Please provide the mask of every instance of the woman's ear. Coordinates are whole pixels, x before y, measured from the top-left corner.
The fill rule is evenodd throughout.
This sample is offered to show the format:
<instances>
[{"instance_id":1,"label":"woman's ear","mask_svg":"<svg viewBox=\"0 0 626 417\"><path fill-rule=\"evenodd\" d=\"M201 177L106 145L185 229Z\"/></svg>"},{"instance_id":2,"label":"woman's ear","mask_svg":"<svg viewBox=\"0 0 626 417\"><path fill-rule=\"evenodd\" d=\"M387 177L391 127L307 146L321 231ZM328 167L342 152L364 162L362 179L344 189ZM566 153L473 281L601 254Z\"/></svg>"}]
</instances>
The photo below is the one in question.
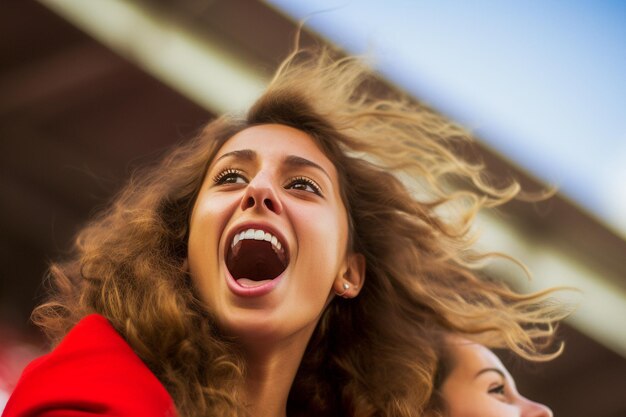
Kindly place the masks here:
<instances>
[{"instance_id":1,"label":"woman's ear","mask_svg":"<svg viewBox=\"0 0 626 417\"><path fill-rule=\"evenodd\" d=\"M361 253L352 253L347 255L342 273L335 280L333 287L336 295L346 298L353 298L357 296L361 290L363 286L365 278L366 263L365 258Z\"/></svg>"}]
</instances>

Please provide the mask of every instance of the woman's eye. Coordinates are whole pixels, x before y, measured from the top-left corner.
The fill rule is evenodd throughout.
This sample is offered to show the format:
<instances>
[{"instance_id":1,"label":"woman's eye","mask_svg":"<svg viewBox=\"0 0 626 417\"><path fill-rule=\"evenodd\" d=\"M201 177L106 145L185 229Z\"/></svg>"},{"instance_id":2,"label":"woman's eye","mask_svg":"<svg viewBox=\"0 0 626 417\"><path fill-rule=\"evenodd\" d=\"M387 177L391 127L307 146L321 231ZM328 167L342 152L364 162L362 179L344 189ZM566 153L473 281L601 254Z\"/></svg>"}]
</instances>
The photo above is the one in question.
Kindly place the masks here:
<instances>
[{"instance_id":1,"label":"woman's eye","mask_svg":"<svg viewBox=\"0 0 626 417\"><path fill-rule=\"evenodd\" d=\"M505 385L503 384L501 384L497 386L489 389L488 393L491 394L501 395L504 396L505 394Z\"/></svg>"},{"instance_id":2,"label":"woman's eye","mask_svg":"<svg viewBox=\"0 0 626 417\"><path fill-rule=\"evenodd\" d=\"M215 176L213 180L216 185L231 184L243 184L248 183L246 179L243 175L241 171L234 169L226 169Z\"/></svg>"},{"instance_id":3,"label":"woman's eye","mask_svg":"<svg viewBox=\"0 0 626 417\"><path fill-rule=\"evenodd\" d=\"M321 190L315 181L305 177L297 177L289 180L289 181L285 187L287 189L291 189L313 193L321 196Z\"/></svg>"}]
</instances>

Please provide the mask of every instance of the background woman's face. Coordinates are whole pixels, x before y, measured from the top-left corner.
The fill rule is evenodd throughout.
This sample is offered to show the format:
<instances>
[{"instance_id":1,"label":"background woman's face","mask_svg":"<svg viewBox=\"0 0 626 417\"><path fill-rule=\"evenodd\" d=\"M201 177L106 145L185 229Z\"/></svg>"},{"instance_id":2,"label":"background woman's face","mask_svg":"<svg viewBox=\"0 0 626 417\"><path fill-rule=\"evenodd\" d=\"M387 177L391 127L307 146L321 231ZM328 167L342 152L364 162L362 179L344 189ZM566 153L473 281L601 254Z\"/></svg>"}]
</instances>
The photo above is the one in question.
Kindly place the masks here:
<instances>
[{"instance_id":1,"label":"background woman's face","mask_svg":"<svg viewBox=\"0 0 626 417\"><path fill-rule=\"evenodd\" d=\"M441 391L448 410L448 417L552 417L552 412L546 406L529 400L518 393L513 379L496 355L484 346L459 338L453 337L451 344L454 368L443 384Z\"/></svg>"},{"instance_id":2,"label":"background woman's face","mask_svg":"<svg viewBox=\"0 0 626 417\"><path fill-rule=\"evenodd\" d=\"M190 274L201 298L207 303L225 332L253 342L300 335L308 339L333 291L333 286L346 270L347 216L340 194L336 169L310 136L299 130L282 125L262 125L246 129L230 138L219 151L209 168L192 213L188 251Z\"/></svg>"}]
</instances>

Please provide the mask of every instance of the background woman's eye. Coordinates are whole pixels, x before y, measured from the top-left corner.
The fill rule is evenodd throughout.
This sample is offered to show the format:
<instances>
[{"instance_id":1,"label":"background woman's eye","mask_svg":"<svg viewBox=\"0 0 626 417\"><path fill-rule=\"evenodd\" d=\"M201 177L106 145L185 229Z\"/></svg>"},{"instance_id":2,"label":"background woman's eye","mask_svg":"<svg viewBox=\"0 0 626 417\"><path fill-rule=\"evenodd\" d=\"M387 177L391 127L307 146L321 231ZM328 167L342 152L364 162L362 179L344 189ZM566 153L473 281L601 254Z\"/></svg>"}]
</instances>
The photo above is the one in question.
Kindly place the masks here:
<instances>
[{"instance_id":1,"label":"background woman's eye","mask_svg":"<svg viewBox=\"0 0 626 417\"><path fill-rule=\"evenodd\" d=\"M221 172L213 178L216 185L231 184L244 184L247 182L241 171L233 169L228 169Z\"/></svg>"},{"instance_id":2,"label":"background woman's eye","mask_svg":"<svg viewBox=\"0 0 626 417\"><path fill-rule=\"evenodd\" d=\"M492 388L488 391L490 394L505 395L505 388L504 384L502 384Z\"/></svg>"},{"instance_id":3,"label":"background woman's eye","mask_svg":"<svg viewBox=\"0 0 626 417\"><path fill-rule=\"evenodd\" d=\"M293 189L303 191L310 192L321 196L321 191L319 186L312 180L308 178L304 177L298 177L291 179L285 187L285 188L289 189Z\"/></svg>"}]
</instances>

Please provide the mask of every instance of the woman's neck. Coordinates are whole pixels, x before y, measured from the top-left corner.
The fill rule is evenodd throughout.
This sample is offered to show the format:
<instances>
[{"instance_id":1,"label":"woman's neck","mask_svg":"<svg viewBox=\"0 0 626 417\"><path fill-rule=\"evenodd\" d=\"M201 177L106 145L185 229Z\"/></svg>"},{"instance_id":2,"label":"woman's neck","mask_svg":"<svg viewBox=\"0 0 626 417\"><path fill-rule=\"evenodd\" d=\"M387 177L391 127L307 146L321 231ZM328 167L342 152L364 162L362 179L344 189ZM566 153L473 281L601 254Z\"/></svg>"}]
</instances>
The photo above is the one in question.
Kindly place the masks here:
<instances>
[{"instance_id":1,"label":"woman's neck","mask_svg":"<svg viewBox=\"0 0 626 417\"><path fill-rule=\"evenodd\" d=\"M247 362L247 368L245 394L246 402L251 415L258 417L285 417L288 395L312 331L308 331L303 334L296 335L277 343L264 343L257 341L253 344L246 343L251 349L245 349Z\"/></svg>"}]
</instances>

